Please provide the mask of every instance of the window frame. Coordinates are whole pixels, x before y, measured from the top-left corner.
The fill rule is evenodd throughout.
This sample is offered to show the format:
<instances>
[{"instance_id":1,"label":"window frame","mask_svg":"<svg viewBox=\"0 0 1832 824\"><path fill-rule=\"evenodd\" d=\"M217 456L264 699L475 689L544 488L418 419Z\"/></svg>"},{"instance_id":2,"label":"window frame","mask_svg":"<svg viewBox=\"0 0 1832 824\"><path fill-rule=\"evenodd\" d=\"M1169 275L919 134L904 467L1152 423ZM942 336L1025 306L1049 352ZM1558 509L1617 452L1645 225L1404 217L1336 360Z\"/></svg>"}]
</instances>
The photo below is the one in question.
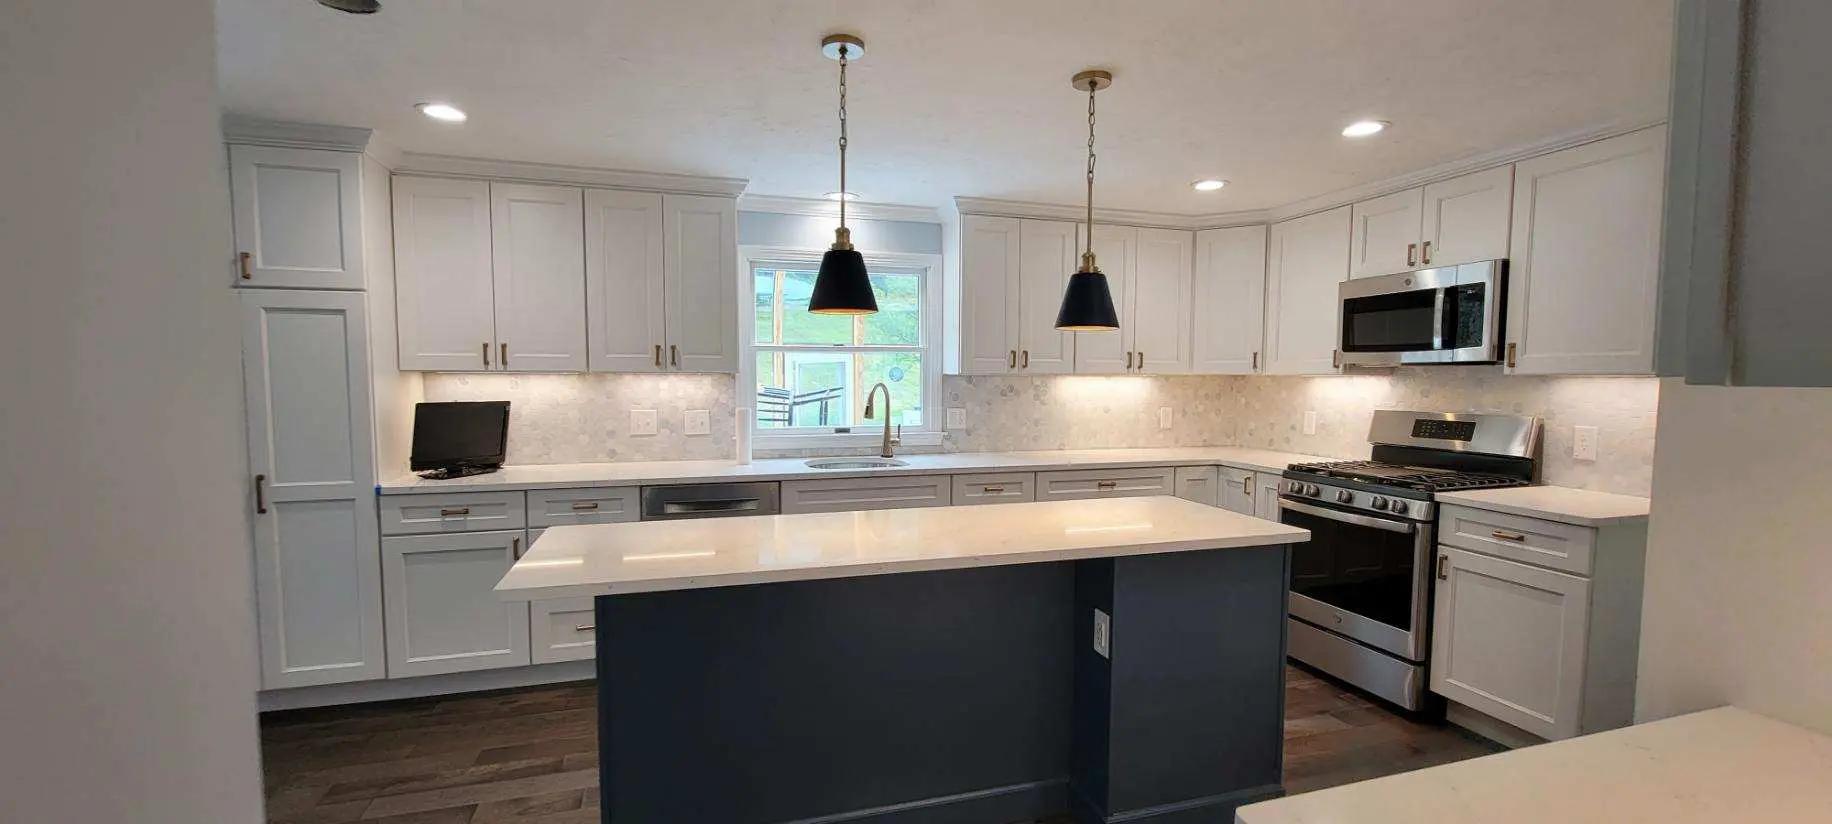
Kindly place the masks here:
<instances>
[{"instance_id":1,"label":"window frame","mask_svg":"<svg viewBox=\"0 0 1832 824\"><path fill-rule=\"evenodd\" d=\"M757 352L780 351L908 352L912 347L897 345L797 345L777 343L759 345L756 341L756 294L754 272L761 267L790 267L817 270L824 250L762 246L741 246L739 252L741 290L739 403L751 410L745 425L752 427L754 450L795 450L878 446L883 434L877 425L858 424L850 426L762 428L756 425ZM902 435L903 446L939 446L943 437L940 385L943 374L943 285L942 259L939 255L863 252L868 270L881 269L918 273L922 290L920 344L913 349L921 354L922 407L925 412L921 426L905 426Z\"/></svg>"}]
</instances>

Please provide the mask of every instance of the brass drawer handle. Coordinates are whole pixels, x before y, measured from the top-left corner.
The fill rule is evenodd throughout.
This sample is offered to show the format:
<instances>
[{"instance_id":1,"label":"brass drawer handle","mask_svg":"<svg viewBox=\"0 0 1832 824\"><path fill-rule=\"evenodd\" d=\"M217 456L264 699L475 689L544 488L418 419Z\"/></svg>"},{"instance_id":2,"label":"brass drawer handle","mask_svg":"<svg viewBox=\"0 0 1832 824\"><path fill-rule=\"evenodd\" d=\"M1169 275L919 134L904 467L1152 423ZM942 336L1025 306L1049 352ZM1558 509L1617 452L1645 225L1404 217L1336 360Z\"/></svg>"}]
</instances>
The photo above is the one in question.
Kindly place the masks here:
<instances>
[{"instance_id":1,"label":"brass drawer handle","mask_svg":"<svg viewBox=\"0 0 1832 824\"><path fill-rule=\"evenodd\" d=\"M574 627L574 631L579 633L590 632L595 632L595 625L591 625L577 625Z\"/></svg>"},{"instance_id":2,"label":"brass drawer handle","mask_svg":"<svg viewBox=\"0 0 1832 824\"><path fill-rule=\"evenodd\" d=\"M248 280L252 279L252 254L248 252L239 253L240 272L242 280Z\"/></svg>"},{"instance_id":3,"label":"brass drawer handle","mask_svg":"<svg viewBox=\"0 0 1832 824\"><path fill-rule=\"evenodd\" d=\"M592 502L576 501L571 504L571 508L576 511L590 511L599 509L600 505L598 502Z\"/></svg>"},{"instance_id":4,"label":"brass drawer handle","mask_svg":"<svg viewBox=\"0 0 1832 824\"><path fill-rule=\"evenodd\" d=\"M982 492L990 494L1003 494L1007 489L1003 486L982 486Z\"/></svg>"},{"instance_id":5,"label":"brass drawer handle","mask_svg":"<svg viewBox=\"0 0 1832 824\"><path fill-rule=\"evenodd\" d=\"M471 512L470 507L464 507L460 508L445 508L440 510L440 516L445 517L468 516Z\"/></svg>"},{"instance_id":6,"label":"brass drawer handle","mask_svg":"<svg viewBox=\"0 0 1832 824\"><path fill-rule=\"evenodd\" d=\"M1503 540L1515 542L1523 542L1526 538L1525 534L1511 532L1500 530L1494 530L1490 533L1493 538Z\"/></svg>"},{"instance_id":7,"label":"brass drawer handle","mask_svg":"<svg viewBox=\"0 0 1832 824\"><path fill-rule=\"evenodd\" d=\"M1117 481L1099 481L1097 484L1097 488L1102 489L1113 489L1117 487L1118 483Z\"/></svg>"}]
</instances>

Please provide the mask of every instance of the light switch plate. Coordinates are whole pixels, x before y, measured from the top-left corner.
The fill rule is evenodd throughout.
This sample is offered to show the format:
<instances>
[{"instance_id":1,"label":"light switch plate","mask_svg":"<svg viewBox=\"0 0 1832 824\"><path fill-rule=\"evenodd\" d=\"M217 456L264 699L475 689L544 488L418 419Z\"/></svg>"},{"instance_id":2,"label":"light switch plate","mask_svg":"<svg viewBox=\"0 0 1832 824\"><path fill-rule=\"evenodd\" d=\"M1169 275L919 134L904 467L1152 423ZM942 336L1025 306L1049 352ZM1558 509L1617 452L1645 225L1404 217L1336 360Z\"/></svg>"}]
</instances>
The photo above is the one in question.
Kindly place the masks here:
<instances>
[{"instance_id":1,"label":"light switch plate","mask_svg":"<svg viewBox=\"0 0 1832 824\"><path fill-rule=\"evenodd\" d=\"M1093 638L1092 643L1094 650L1104 658L1111 658L1111 619L1109 614L1097 608L1094 612Z\"/></svg>"},{"instance_id":2,"label":"light switch plate","mask_svg":"<svg viewBox=\"0 0 1832 824\"><path fill-rule=\"evenodd\" d=\"M966 428L966 412L965 408L951 407L946 409L946 415L945 428L951 430L960 430Z\"/></svg>"},{"instance_id":3,"label":"light switch plate","mask_svg":"<svg viewBox=\"0 0 1832 824\"><path fill-rule=\"evenodd\" d=\"M1593 461L1598 459L1599 428L1592 426L1574 426L1573 455L1574 460Z\"/></svg>"},{"instance_id":4,"label":"light switch plate","mask_svg":"<svg viewBox=\"0 0 1832 824\"><path fill-rule=\"evenodd\" d=\"M630 413L630 434L634 436L653 436L658 434L657 410L632 409Z\"/></svg>"},{"instance_id":5,"label":"light switch plate","mask_svg":"<svg viewBox=\"0 0 1832 824\"><path fill-rule=\"evenodd\" d=\"M684 419L684 433L690 436L710 434L710 410L687 410Z\"/></svg>"},{"instance_id":6,"label":"light switch plate","mask_svg":"<svg viewBox=\"0 0 1832 824\"><path fill-rule=\"evenodd\" d=\"M1174 412L1172 407L1165 406L1158 409L1158 427L1162 430L1167 430L1172 428Z\"/></svg>"},{"instance_id":7,"label":"light switch plate","mask_svg":"<svg viewBox=\"0 0 1832 824\"><path fill-rule=\"evenodd\" d=\"M1302 419L1301 430L1303 435L1316 435L1318 426L1318 416L1316 411L1305 411L1302 415Z\"/></svg>"}]
</instances>

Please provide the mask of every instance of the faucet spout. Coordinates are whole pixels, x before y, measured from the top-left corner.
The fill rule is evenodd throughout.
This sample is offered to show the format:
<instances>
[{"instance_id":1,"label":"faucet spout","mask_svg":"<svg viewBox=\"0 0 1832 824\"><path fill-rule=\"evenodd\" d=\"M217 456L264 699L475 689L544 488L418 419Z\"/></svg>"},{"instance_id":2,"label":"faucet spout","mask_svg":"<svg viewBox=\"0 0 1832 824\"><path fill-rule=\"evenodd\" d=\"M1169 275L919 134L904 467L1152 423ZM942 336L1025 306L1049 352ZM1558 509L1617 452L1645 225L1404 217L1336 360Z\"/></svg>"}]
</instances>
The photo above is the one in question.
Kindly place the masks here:
<instances>
[{"instance_id":1,"label":"faucet spout","mask_svg":"<svg viewBox=\"0 0 1832 824\"><path fill-rule=\"evenodd\" d=\"M880 457L889 458L894 457L894 446L898 444L898 440L892 438L891 429L891 396L888 386L882 382L878 382L868 392L866 405L864 411L864 416L867 420L874 418L874 400L878 390L883 390L884 396L883 438Z\"/></svg>"}]
</instances>

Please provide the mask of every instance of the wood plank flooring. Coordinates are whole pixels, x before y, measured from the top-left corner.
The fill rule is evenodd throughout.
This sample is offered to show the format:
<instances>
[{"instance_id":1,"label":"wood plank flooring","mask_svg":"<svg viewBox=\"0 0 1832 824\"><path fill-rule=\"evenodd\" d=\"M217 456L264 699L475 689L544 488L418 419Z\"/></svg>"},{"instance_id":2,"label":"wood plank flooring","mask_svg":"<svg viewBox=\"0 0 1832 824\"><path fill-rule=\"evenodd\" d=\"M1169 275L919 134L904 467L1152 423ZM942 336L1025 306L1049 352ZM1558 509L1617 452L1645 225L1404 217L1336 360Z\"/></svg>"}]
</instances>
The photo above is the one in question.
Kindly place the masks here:
<instances>
[{"instance_id":1,"label":"wood plank flooring","mask_svg":"<svg viewBox=\"0 0 1832 824\"><path fill-rule=\"evenodd\" d=\"M586 682L457 696L267 714L261 722L268 820L273 824L597 824L599 816L594 684ZM1412 722L1307 671L1288 667L1285 774L1288 791L1297 793L1492 753L1501 748L1454 728Z\"/></svg>"}]
</instances>

